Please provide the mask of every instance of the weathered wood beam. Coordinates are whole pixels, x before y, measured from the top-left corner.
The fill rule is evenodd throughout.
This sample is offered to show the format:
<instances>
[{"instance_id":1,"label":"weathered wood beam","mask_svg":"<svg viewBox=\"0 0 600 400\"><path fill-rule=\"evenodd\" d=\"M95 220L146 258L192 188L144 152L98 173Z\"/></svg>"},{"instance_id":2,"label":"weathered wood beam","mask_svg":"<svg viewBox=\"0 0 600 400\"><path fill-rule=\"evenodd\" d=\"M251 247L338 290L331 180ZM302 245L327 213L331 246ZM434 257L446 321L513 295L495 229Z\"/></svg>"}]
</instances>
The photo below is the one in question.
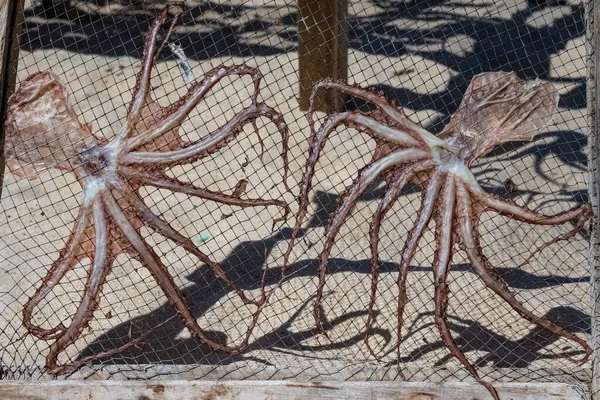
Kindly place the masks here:
<instances>
[{"instance_id":1,"label":"weathered wood beam","mask_svg":"<svg viewBox=\"0 0 600 400\"><path fill-rule=\"evenodd\" d=\"M0 199L2 194L3 179L5 164L3 155L4 149L4 124L7 100L14 90L16 77L19 43L18 37L23 16L23 10L24 0L0 0Z\"/></svg>"},{"instance_id":2,"label":"weathered wood beam","mask_svg":"<svg viewBox=\"0 0 600 400\"><path fill-rule=\"evenodd\" d=\"M303 400L310 399L314 400L325 399L329 400L356 399L383 400L391 399L406 400L443 400L450 399L473 400L483 400L492 399L489 393L481 384L473 383L372 382L329 382L245 381L112 381L0 381L0 398L13 400L52 399L66 399L75 400L152 399L171 400L178 399L261 400L270 399ZM537 400L546 399L579 400L591 399L582 388L574 385L561 383L509 383L511 384L495 384L501 399Z\"/></svg>"},{"instance_id":3,"label":"weathered wood beam","mask_svg":"<svg viewBox=\"0 0 600 400\"><path fill-rule=\"evenodd\" d=\"M299 0L298 30L299 36L298 50L299 54L299 104L301 110L307 110L309 106L309 100L312 90L313 84L320 79L329 78L346 81L348 76L348 59L347 16L348 0ZM330 90L321 92L315 100L315 109L327 112L341 111L344 106L344 94Z\"/></svg>"},{"instance_id":4,"label":"weathered wood beam","mask_svg":"<svg viewBox=\"0 0 600 400\"><path fill-rule=\"evenodd\" d=\"M592 360L592 398L600 398L600 250L600 220L598 216L600 212L600 49L600 0L593 0L586 3L586 14L588 45L588 64L587 97L590 132L589 132L591 147L589 175L589 197L594 209L595 216L592 228L590 259L590 273L592 277L592 314L591 319L592 331L591 346L593 350Z\"/></svg>"}]
</instances>

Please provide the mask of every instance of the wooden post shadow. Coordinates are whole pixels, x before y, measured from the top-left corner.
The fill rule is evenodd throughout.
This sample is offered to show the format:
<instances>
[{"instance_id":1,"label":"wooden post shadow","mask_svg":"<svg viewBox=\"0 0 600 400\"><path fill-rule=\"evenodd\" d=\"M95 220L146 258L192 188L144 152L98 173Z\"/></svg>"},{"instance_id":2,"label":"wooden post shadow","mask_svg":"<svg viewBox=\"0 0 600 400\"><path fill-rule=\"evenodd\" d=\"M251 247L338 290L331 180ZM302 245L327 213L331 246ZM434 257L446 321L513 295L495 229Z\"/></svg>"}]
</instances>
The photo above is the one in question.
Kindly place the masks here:
<instances>
[{"instance_id":1,"label":"wooden post shadow","mask_svg":"<svg viewBox=\"0 0 600 400\"><path fill-rule=\"evenodd\" d=\"M348 64L347 12L348 0L299 0L298 30L299 34L299 101L300 109L306 111L309 107L309 101L313 85L317 81L324 78L329 78L346 81L348 74L347 70ZM343 111L345 94L331 90L319 92L315 100L315 110L330 112Z\"/></svg>"}]
</instances>

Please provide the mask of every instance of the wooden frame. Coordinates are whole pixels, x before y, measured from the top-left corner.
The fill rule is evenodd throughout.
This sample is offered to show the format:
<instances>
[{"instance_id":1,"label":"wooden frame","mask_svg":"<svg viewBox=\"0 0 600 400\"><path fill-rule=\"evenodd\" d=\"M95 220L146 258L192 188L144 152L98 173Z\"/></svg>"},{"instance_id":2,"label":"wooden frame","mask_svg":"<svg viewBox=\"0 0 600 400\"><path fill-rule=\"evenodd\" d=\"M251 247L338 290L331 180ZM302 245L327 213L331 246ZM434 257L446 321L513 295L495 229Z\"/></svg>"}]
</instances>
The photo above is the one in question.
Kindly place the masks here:
<instances>
[{"instance_id":1,"label":"wooden frame","mask_svg":"<svg viewBox=\"0 0 600 400\"><path fill-rule=\"evenodd\" d=\"M588 53L590 56L588 60L587 99L590 133L591 155L590 153L589 197L594 209L595 217L593 221L594 227L591 232L590 247L590 275L592 279L592 311L591 320L592 336L590 344L593 350L592 361L592 395L593 399L600 398L600 318L598 318L600 311L600 238L598 234L600 230L600 180L600 107L598 100L600 96L600 50L600 0L589 0L586 5Z\"/></svg>"},{"instance_id":2,"label":"wooden frame","mask_svg":"<svg viewBox=\"0 0 600 400\"><path fill-rule=\"evenodd\" d=\"M287 400L326 399L331 400L354 399L385 400L389 399L408 400L434 400L439 399L484 400L490 398L490 394L483 386L476 383L365 382L317 382L301 383L285 381L244 381L70 381L14 382L0 383L0 399L23 400L38 399L42 392L44 399L95 400L130 399L159 399L164 400L187 399L198 399L231 400L235 399L254 400ZM587 399L575 386L562 383L512 383L495 385L502 399L534 400L547 399L578 400Z\"/></svg>"},{"instance_id":3,"label":"wooden frame","mask_svg":"<svg viewBox=\"0 0 600 400\"><path fill-rule=\"evenodd\" d=\"M19 40L18 41L20 22L23 17L23 10L24 0L0 0L0 122L0 158L0 198L2 194L2 185L4 173L4 159L2 155L4 146L4 122L7 101L9 96L13 92L15 84L18 58Z\"/></svg>"}]
</instances>

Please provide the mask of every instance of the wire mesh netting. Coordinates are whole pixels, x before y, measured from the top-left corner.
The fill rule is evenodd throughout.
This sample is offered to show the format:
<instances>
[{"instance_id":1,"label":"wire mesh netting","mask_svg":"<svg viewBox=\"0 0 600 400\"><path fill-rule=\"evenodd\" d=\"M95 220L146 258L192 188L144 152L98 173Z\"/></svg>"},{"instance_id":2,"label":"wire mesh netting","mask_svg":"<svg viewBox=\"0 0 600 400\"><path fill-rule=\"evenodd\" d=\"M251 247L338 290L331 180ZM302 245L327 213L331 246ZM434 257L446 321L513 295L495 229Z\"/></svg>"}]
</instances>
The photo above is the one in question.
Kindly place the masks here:
<instances>
[{"instance_id":1,"label":"wire mesh netting","mask_svg":"<svg viewBox=\"0 0 600 400\"><path fill-rule=\"evenodd\" d=\"M398 263L403 244L422 204L419 186L407 188L382 223L380 250L380 279L371 355L363 341L371 283L369 223L385 192L385 181L374 184L364 194L340 232L327 267L328 276L323 308L328 321L326 336L316 330L312 315L319 253L323 247L324 229L341 193L369 161L376 143L355 129L340 127L325 146L317 171L306 228L297 243L284 280L263 311L246 350L236 356L214 351L190 334L145 264L126 252L117 252L89 327L58 358L61 365L116 348L144 335L134 346L86 365L69 376L89 378L170 378L412 380L472 379L444 347L434 322L432 262L435 248L433 232L427 232L410 267L402 343L397 336ZM550 82L560 93L559 108L552 125L530 142L504 144L471 168L484 189L550 215L588 201L588 116L586 102L586 3L573 1L412 1L352 0L348 6L348 82L378 89L431 132L439 133L457 108L472 77L486 71L514 71L522 78ZM299 15L296 2L282 0L225 2L188 0L167 44L159 54L151 83L155 99L163 108L181 98L192 83L218 65L246 64L261 70L260 99L283 114L289 128L290 191L285 190L281 135L273 121L263 117L223 147L198 161L168 168L167 176L234 197L286 200L296 210L295 199L307 155L310 130L305 114L298 106L298 24L310 20ZM125 122L148 29L166 2L150 0L27 0L21 25L17 86L35 71L51 71L66 85L76 114L99 138L113 139ZM7 169L3 179L0 221L0 378L37 379L52 377L43 369L53 341L25 334L22 312L69 238L85 196L76 175L49 167L33 179L22 179ZM487 380L590 382L591 368L571 361L584 353L577 345L524 320L482 284L464 254L455 255L450 272L449 326L458 345ZM525 263L536 245L570 231L571 225L537 227L487 213L481 222L481 243L486 256L527 308L585 339L590 335L589 231L583 230L574 237L552 245ZM251 298L261 296L261 282L273 288L280 279L283 253L291 236L290 220L271 225L282 212L278 206L240 208L149 185L140 185L140 196L153 213L168 222L223 268L227 275ZM203 262L170 238L142 225L139 231L174 278L191 313L210 339L231 345L242 341L255 308L246 303ZM199 103L179 131L185 141L196 141L227 123L252 102L252 77L224 77ZM93 261L85 259L73 267L33 310L32 322L45 329L70 324L81 300ZM351 98L347 109L362 109L368 105Z\"/></svg>"}]
</instances>

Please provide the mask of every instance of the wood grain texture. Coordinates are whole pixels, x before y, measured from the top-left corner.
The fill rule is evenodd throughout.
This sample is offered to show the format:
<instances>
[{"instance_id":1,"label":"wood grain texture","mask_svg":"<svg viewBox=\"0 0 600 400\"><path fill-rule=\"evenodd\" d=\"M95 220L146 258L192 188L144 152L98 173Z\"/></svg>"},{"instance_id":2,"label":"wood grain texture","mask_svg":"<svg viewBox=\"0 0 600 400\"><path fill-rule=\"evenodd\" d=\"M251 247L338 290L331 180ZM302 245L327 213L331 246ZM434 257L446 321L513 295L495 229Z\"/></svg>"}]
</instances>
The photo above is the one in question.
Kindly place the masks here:
<instances>
[{"instance_id":1,"label":"wood grain texture","mask_svg":"<svg viewBox=\"0 0 600 400\"><path fill-rule=\"evenodd\" d=\"M313 84L318 80L328 78L345 81L347 80L348 60L347 16L348 0L299 0L298 28L299 36L299 102L301 110L308 110ZM327 90L319 93L315 100L315 110L330 112L342 111L345 95L332 90Z\"/></svg>"},{"instance_id":2,"label":"wood grain texture","mask_svg":"<svg viewBox=\"0 0 600 400\"><path fill-rule=\"evenodd\" d=\"M448 400L452 399L471 400L485 400L491 398L486 389L477 383L449 383L445 384L413 382L314 382L255 381L62 381L28 382L6 381L0 383L0 399L25 400L57 399L84 400L141 399L172 400L177 399L200 400L271 400L282 399L289 400L326 399L331 400L354 399L385 400ZM561 400L575 400L588 399L581 389L572 385L557 383L514 383L495 385L502 399L535 400L546 399Z\"/></svg>"},{"instance_id":3,"label":"wood grain texture","mask_svg":"<svg viewBox=\"0 0 600 400\"><path fill-rule=\"evenodd\" d=\"M593 398L600 398L600 320L599 316L600 308L600 262L599 257L600 239L599 235L600 229L600 221L598 217L600 210L600 159L599 155L600 135L600 102L600 85L599 81L600 71L600 52L598 48L600 44L600 0L593 0L586 3L587 29L586 35L588 40L587 47L588 56L587 81L587 98L590 129L590 158L589 191L590 201L593 205L595 217L591 231L590 262L590 273L592 277L592 337L590 345L594 352L592 358L592 390Z\"/></svg>"}]
</instances>

